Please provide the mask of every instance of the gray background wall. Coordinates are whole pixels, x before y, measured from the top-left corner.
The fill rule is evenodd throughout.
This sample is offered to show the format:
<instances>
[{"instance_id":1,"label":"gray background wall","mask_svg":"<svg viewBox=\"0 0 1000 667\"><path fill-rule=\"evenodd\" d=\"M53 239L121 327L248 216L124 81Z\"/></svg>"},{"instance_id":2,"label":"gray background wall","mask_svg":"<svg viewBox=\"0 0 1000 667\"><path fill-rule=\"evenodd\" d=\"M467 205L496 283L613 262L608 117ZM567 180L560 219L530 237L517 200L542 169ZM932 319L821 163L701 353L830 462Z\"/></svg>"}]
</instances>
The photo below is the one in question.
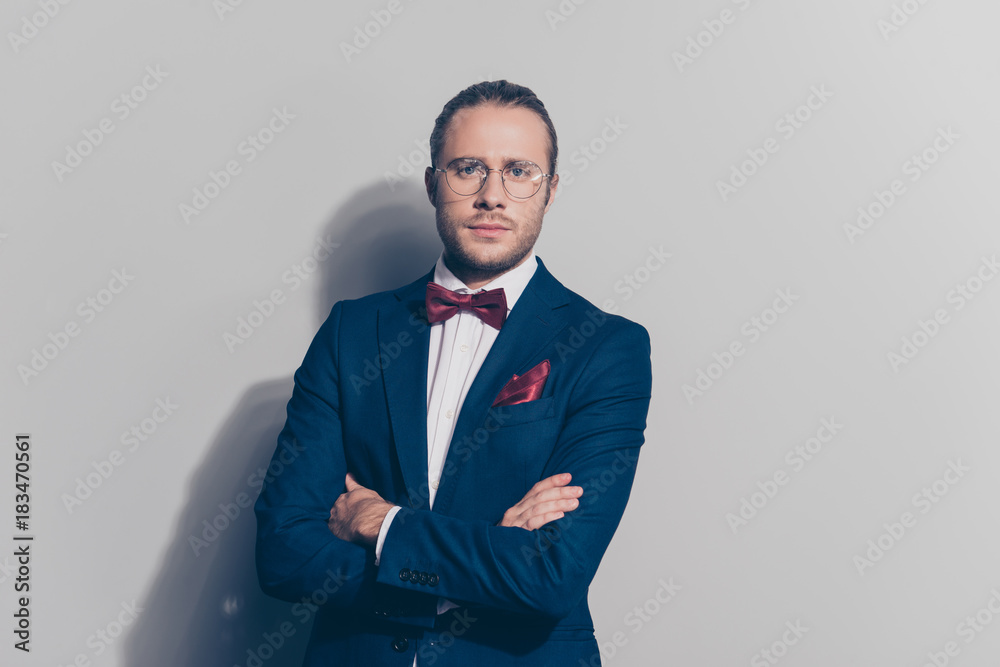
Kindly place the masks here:
<instances>
[{"instance_id":1,"label":"gray background wall","mask_svg":"<svg viewBox=\"0 0 1000 667\"><path fill-rule=\"evenodd\" d=\"M399 2L321 3L128 2L68 3L17 0L0 9L3 155L0 220L2 479L12 480L15 433L32 435L32 653L12 650L13 547L3 549L4 665L247 665L284 621L295 631L264 665L296 665L309 620L258 593L252 569L253 518L247 508L228 521L270 455L291 389L291 375L332 302L401 284L427 270L440 251L420 174L432 121L446 100L473 81L504 78L532 87L547 105L560 134L562 189L536 249L556 276L587 297L647 326L652 337L655 385L643 452L629 508L589 594L605 665L766 665L993 665L1000 650L1000 456L997 452L998 336L997 223L998 5L984 0L801 2ZM225 339L275 289L283 299L239 345ZM256 154L240 144L269 125L277 110L282 131ZM308 263L316 238L339 245L327 261ZM225 188L205 188L230 160L234 172ZM652 248L671 255L656 271L646 269ZM4 513L13 515L11 481L4 482ZM135 425L144 439L121 439Z\"/></svg>"}]
</instances>

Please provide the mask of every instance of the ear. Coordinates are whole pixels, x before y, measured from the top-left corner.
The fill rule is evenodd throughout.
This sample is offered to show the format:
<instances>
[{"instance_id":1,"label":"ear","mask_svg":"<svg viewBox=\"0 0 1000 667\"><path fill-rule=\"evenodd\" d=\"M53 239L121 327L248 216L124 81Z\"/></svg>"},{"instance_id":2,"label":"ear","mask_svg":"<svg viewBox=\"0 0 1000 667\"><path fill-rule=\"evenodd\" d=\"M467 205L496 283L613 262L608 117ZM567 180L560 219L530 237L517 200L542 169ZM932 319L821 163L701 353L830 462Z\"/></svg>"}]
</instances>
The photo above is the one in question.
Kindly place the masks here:
<instances>
[{"instance_id":1,"label":"ear","mask_svg":"<svg viewBox=\"0 0 1000 667\"><path fill-rule=\"evenodd\" d=\"M435 178L436 172L432 167L427 167L425 170L425 188L427 192L428 198L432 206L436 208L437 206L436 200L437 190L437 179Z\"/></svg>"},{"instance_id":2,"label":"ear","mask_svg":"<svg viewBox=\"0 0 1000 667\"><path fill-rule=\"evenodd\" d=\"M543 215L546 214L554 202L556 197L556 193L559 182L559 174L553 174L550 178L548 197L545 207L543 211Z\"/></svg>"}]
</instances>

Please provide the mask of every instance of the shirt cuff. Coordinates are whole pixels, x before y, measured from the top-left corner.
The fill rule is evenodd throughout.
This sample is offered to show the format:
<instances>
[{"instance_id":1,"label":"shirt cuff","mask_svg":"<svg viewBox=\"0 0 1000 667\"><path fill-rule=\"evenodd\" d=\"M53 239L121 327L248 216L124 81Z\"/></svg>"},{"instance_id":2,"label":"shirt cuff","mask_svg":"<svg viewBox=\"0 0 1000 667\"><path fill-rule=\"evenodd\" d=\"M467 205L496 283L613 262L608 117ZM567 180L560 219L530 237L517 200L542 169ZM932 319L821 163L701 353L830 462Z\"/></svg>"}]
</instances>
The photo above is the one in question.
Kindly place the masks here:
<instances>
[{"instance_id":1,"label":"shirt cuff","mask_svg":"<svg viewBox=\"0 0 1000 667\"><path fill-rule=\"evenodd\" d=\"M384 518L379 531L375 548L375 565L379 566L380 555L385 538L392 520L396 514L401 508L401 506L393 506L388 512Z\"/></svg>"},{"instance_id":2,"label":"shirt cuff","mask_svg":"<svg viewBox=\"0 0 1000 667\"><path fill-rule=\"evenodd\" d=\"M450 609L454 608L461 606L447 599L439 597L437 605L437 614L439 615L444 613Z\"/></svg>"}]
</instances>

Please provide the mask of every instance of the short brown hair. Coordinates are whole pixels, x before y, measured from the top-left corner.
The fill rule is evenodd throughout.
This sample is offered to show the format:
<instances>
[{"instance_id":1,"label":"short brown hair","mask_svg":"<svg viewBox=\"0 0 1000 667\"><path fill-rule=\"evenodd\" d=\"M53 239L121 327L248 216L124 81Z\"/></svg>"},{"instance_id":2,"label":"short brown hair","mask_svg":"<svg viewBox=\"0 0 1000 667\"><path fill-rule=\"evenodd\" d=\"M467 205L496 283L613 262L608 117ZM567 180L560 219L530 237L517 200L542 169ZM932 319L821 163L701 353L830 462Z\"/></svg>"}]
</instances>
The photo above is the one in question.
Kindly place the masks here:
<instances>
[{"instance_id":1,"label":"short brown hair","mask_svg":"<svg viewBox=\"0 0 1000 667\"><path fill-rule=\"evenodd\" d=\"M446 103L436 120L430 139L431 161L433 166L437 166L437 161L444 144L447 127L455 113L461 109L489 105L501 107L521 107L534 111L546 125L549 137L549 158L548 173L555 174L558 152L556 131L545 107L532 90L526 87L511 83L505 80L485 81L470 86L459 93Z\"/></svg>"}]
</instances>

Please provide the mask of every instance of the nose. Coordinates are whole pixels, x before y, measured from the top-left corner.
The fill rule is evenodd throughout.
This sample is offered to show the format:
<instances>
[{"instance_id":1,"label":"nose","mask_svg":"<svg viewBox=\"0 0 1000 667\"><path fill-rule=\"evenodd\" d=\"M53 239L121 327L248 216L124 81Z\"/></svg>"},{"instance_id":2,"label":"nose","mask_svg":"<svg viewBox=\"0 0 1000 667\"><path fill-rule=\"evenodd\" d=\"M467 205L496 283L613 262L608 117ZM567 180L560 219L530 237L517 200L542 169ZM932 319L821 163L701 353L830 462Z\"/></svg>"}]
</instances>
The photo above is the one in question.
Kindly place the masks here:
<instances>
[{"instance_id":1,"label":"nose","mask_svg":"<svg viewBox=\"0 0 1000 667\"><path fill-rule=\"evenodd\" d=\"M488 169L486 180L483 186L477 194L476 207L488 210L505 207L507 199L502 180L502 170L496 169ZM497 172L497 176L491 178L492 172Z\"/></svg>"}]
</instances>

